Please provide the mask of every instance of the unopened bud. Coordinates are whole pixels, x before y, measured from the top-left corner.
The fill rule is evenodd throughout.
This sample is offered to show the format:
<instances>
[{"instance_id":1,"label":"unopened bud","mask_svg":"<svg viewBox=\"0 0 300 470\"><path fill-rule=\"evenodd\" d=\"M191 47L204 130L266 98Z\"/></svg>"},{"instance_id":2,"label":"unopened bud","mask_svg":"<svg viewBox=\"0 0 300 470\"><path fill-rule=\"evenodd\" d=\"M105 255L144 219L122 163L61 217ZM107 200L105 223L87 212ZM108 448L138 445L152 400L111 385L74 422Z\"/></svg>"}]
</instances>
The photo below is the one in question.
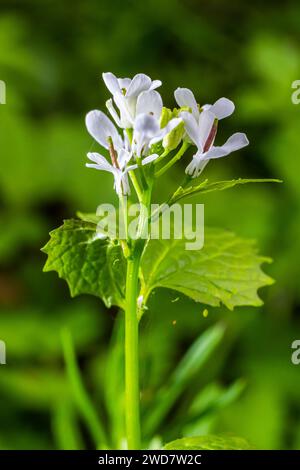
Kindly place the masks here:
<instances>
[{"instance_id":1,"label":"unopened bud","mask_svg":"<svg viewBox=\"0 0 300 470\"><path fill-rule=\"evenodd\" d=\"M163 147L168 150L171 151L177 148L177 147L181 141L185 132L185 128L184 123L182 120L173 130L163 137Z\"/></svg>"}]
</instances>

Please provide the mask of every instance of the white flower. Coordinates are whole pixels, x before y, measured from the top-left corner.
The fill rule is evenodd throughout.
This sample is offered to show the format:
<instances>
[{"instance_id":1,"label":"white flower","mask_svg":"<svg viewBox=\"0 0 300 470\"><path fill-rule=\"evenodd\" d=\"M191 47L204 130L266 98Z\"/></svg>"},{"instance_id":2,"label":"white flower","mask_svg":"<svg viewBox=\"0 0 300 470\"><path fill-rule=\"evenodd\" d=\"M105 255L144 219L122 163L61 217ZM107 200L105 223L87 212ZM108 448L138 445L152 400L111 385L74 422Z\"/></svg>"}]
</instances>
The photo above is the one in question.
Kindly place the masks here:
<instances>
[{"instance_id":1,"label":"white flower","mask_svg":"<svg viewBox=\"0 0 300 470\"><path fill-rule=\"evenodd\" d=\"M111 139L116 150L124 147L123 141L115 126L109 118L101 111L97 110L93 110L88 113L85 120L87 129L91 136L102 146L107 149L109 149L109 139Z\"/></svg>"},{"instance_id":2,"label":"white flower","mask_svg":"<svg viewBox=\"0 0 300 470\"><path fill-rule=\"evenodd\" d=\"M144 74L138 74L134 76L132 80L128 78L117 78L113 73L107 72L109 73L103 73L103 79L107 87L112 94L114 98L107 101L106 105L113 118L119 127L124 128L133 128L134 120L137 114L137 102L139 97L142 92L153 90L161 85L161 81L157 80L152 81L151 78ZM114 106L113 100L119 111L119 115Z\"/></svg>"},{"instance_id":3,"label":"white flower","mask_svg":"<svg viewBox=\"0 0 300 470\"><path fill-rule=\"evenodd\" d=\"M172 119L165 128L161 129L160 126L160 118L163 106L162 98L158 92L154 90L149 90L141 93L137 99L135 112L136 116L134 120L133 126L132 147L131 145L132 154L138 157L143 157L147 155L152 144L158 142L182 121L181 118Z\"/></svg>"},{"instance_id":4,"label":"white flower","mask_svg":"<svg viewBox=\"0 0 300 470\"><path fill-rule=\"evenodd\" d=\"M130 190L126 166L132 156L128 149L128 143L122 139L116 128L109 118L102 112L97 110L93 110L88 113L86 117L86 126L88 131L92 136L100 145L109 150L112 160L112 164L107 161L105 157L97 153L88 153L88 158L95 163L91 164L86 164L86 166L109 172L113 174L115 181L115 189L118 194L128 194Z\"/></svg>"},{"instance_id":5,"label":"white flower","mask_svg":"<svg viewBox=\"0 0 300 470\"><path fill-rule=\"evenodd\" d=\"M192 160L186 169L186 173L193 177L198 177L210 159L218 158L226 156L235 151L247 146L249 142L245 134L241 133L235 133L227 140L223 146L213 146L217 130L217 122L222 119L232 114L235 108L234 103L226 98L221 98L212 105L205 105L200 109L193 94L190 90L183 88L178 88L175 92L175 98L180 107L187 106L191 109L191 113L183 111L180 114L185 124L186 131L189 138L197 147L197 151Z\"/></svg>"},{"instance_id":6,"label":"white flower","mask_svg":"<svg viewBox=\"0 0 300 470\"><path fill-rule=\"evenodd\" d=\"M192 91L186 88L177 88L174 93L175 98L177 103L180 107L187 107L191 108L191 111L196 120L198 120L200 116L202 110L210 110L215 116L219 120L223 119L229 116L233 113L235 108L234 103L230 100L226 98L221 98L214 103L214 105L207 104L201 107L198 104Z\"/></svg>"},{"instance_id":7,"label":"white flower","mask_svg":"<svg viewBox=\"0 0 300 470\"><path fill-rule=\"evenodd\" d=\"M91 164L86 162L86 166L92 168L112 173L114 177L114 187L118 195L126 195L130 194L130 186L128 178L128 174L129 172L138 168L138 164L128 165L127 164L131 156L126 150L122 149L119 152L116 166L109 163L106 158L98 153L88 153L87 155L90 160L95 162ZM143 159L142 165L146 165L150 163L155 160L158 156L154 154Z\"/></svg>"},{"instance_id":8,"label":"white flower","mask_svg":"<svg viewBox=\"0 0 300 470\"><path fill-rule=\"evenodd\" d=\"M100 145L109 150L112 160L110 164L103 155L95 152L88 153L88 158L94 163L87 163L86 166L100 170L107 171L113 174L115 182L114 186L117 193L125 195L130 193L130 187L128 177L128 172L138 168L138 164L127 166L132 156L132 151L128 139L125 134L123 141L114 125L106 115L102 111L94 110L87 114L86 119L86 126L88 131L92 136ZM154 154L143 158L142 165L147 165L156 159L158 155ZM161 130L155 128L155 135L162 134ZM156 124L158 119L151 115L147 115L150 119L154 119ZM145 127L140 127L145 131L148 137L152 137L153 133L147 134ZM157 115L158 108L155 112Z\"/></svg>"},{"instance_id":9,"label":"white flower","mask_svg":"<svg viewBox=\"0 0 300 470\"><path fill-rule=\"evenodd\" d=\"M121 149L118 154L117 162L116 166L109 163L106 158L98 153L88 153L87 155L90 160L95 163L86 163L86 166L92 168L109 172L113 174L114 178L114 187L116 191L119 195L125 195L130 193L130 187L128 179L128 172L130 167L125 168L128 162L128 158L130 158L130 154L124 150Z\"/></svg>"}]
</instances>

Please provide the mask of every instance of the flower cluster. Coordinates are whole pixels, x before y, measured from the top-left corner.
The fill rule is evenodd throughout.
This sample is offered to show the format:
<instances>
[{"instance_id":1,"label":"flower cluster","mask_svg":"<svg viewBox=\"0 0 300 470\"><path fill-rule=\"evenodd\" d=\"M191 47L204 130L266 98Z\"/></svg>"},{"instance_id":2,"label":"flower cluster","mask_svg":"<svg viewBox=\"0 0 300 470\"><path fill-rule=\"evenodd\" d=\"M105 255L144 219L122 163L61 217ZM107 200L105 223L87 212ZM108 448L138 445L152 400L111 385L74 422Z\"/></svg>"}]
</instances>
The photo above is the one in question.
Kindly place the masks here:
<instances>
[{"instance_id":1,"label":"flower cluster","mask_svg":"<svg viewBox=\"0 0 300 470\"><path fill-rule=\"evenodd\" d=\"M94 152L88 154L88 158L94 163L86 163L87 166L113 173L115 183L115 190L120 195L125 195L130 193L129 175L132 176L135 169L145 174L146 166L153 176L162 174L161 164L166 169L170 168L183 154L189 146L196 146L196 151L186 169L186 174L191 178L198 177L209 160L225 156L248 145L248 139L244 133L235 133L221 146L214 145L218 125L218 121L232 114L234 110L233 102L225 98L221 98L212 105L205 105L201 107L197 102L191 90L184 88L177 88L174 94L179 107L172 110L164 107L161 96L156 89L162 85L159 80L152 81L146 74L136 74L133 79L125 78L117 78L113 73L103 73L103 79L112 96L106 103L107 108L115 124L101 111L97 110L90 111L86 117L86 125L89 133L101 146L109 152L111 162L104 156ZM157 167L161 168L155 173Z\"/></svg>"}]
</instances>

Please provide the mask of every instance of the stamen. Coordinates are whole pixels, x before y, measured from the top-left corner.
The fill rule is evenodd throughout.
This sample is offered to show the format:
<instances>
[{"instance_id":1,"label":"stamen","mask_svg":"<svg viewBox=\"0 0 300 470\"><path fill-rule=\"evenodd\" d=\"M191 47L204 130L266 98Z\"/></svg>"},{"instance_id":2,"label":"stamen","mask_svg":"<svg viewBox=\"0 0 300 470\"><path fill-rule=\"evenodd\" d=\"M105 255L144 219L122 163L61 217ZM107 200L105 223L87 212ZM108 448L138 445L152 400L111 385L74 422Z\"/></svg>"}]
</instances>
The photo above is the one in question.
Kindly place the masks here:
<instances>
[{"instance_id":1,"label":"stamen","mask_svg":"<svg viewBox=\"0 0 300 470\"><path fill-rule=\"evenodd\" d=\"M109 151L113 166L118 169L120 169L117 158L117 154L114 147L113 142L111 137L108 137L107 140L109 147Z\"/></svg>"}]
</instances>

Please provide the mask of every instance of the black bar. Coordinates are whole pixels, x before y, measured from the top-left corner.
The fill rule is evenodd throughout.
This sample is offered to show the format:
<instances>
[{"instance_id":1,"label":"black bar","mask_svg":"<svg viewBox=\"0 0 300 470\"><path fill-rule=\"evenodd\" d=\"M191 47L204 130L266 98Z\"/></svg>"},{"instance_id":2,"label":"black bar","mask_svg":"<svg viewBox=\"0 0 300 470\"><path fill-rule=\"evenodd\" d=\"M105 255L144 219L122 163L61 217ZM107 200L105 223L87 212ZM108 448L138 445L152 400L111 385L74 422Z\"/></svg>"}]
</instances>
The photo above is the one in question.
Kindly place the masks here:
<instances>
[{"instance_id":1,"label":"black bar","mask_svg":"<svg viewBox=\"0 0 300 470\"><path fill-rule=\"evenodd\" d=\"M246 451L132 451L22 451L5 451L0 451L0 467L4 469L8 469L14 466L21 468L28 465L31 468L55 468L56 464L61 467L76 468L100 468L105 465L115 465L121 468L135 468L141 465L160 465L164 466L169 465L175 466L180 465L196 465L206 468L222 468L228 466L241 469L245 464L250 467L258 464L284 468L286 465L299 465L300 461L300 451L260 451L256 450Z\"/></svg>"}]
</instances>

